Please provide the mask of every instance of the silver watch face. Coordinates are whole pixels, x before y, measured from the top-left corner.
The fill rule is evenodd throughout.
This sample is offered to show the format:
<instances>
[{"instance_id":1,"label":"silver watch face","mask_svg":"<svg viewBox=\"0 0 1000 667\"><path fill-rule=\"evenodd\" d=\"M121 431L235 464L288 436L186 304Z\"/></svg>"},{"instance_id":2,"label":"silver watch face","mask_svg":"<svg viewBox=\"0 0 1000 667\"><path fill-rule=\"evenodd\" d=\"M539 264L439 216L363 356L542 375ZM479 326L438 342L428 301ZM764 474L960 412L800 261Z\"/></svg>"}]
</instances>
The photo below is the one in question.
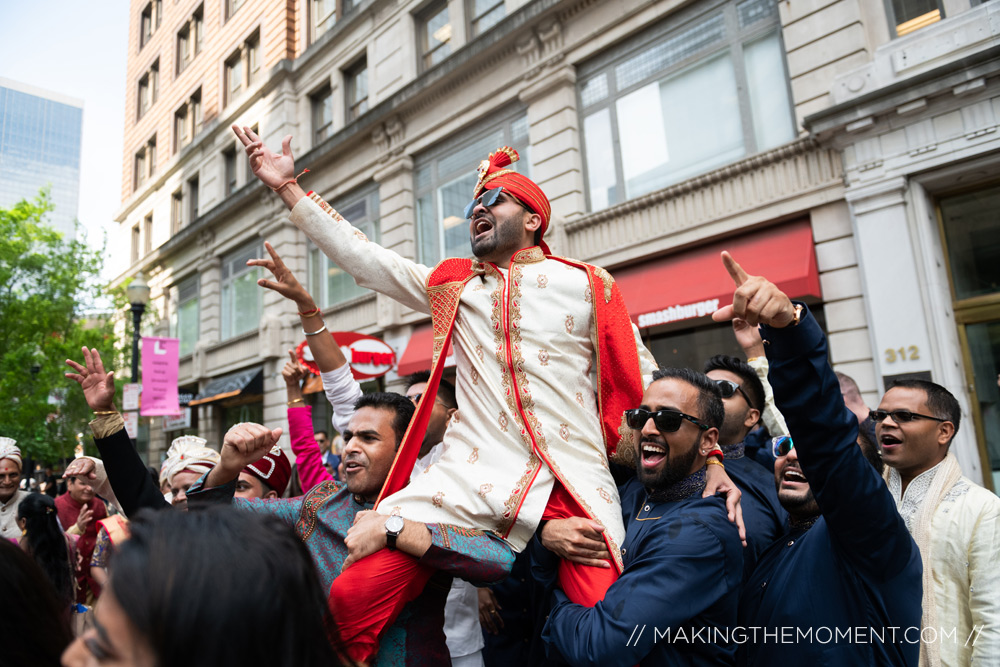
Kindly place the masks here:
<instances>
[{"instance_id":1,"label":"silver watch face","mask_svg":"<svg viewBox=\"0 0 1000 667\"><path fill-rule=\"evenodd\" d=\"M404 526L404 522L402 517L396 515L388 518L385 524L386 533L391 533L397 535L401 532Z\"/></svg>"}]
</instances>

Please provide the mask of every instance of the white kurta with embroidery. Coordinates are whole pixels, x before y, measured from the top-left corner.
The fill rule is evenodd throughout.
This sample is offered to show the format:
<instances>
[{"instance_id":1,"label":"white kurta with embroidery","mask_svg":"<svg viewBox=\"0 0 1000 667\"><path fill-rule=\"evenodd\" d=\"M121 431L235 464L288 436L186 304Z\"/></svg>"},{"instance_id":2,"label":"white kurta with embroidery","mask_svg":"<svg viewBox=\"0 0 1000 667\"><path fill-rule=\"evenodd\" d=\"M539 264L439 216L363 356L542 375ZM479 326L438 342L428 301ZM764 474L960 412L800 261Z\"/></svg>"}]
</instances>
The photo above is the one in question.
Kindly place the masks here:
<instances>
[{"instance_id":1,"label":"white kurta with embroidery","mask_svg":"<svg viewBox=\"0 0 1000 667\"><path fill-rule=\"evenodd\" d=\"M948 490L931 519L931 549L941 666L1000 665L1000 515L1000 498L963 476ZM922 504L929 501L926 494L940 465L915 477L902 494L899 472L890 468L887 484L903 519L911 533L915 528L913 523Z\"/></svg>"},{"instance_id":2,"label":"white kurta with embroidery","mask_svg":"<svg viewBox=\"0 0 1000 667\"><path fill-rule=\"evenodd\" d=\"M443 457L401 491L383 500L382 511L398 509L405 518L489 530L508 541L517 552L524 548L540 521L557 477L589 513L605 526L617 562L624 529L616 486L609 470L591 374L595 357L593 299L586 271L546 258L537 247L516 254L509 271L487 264L483 275L472 278L462 292L452 340L457 368L458 415L445 435L446 449ZM303 198L289 216L337 265L352 275L359 285L379 291L415 310L429 313L426 281L432 271L371 242L334 212L325 212L314 200ZM656 365L633 328L645 385ZM528 429L535 435L535 452Z\"/></svg>"}]
</instances>

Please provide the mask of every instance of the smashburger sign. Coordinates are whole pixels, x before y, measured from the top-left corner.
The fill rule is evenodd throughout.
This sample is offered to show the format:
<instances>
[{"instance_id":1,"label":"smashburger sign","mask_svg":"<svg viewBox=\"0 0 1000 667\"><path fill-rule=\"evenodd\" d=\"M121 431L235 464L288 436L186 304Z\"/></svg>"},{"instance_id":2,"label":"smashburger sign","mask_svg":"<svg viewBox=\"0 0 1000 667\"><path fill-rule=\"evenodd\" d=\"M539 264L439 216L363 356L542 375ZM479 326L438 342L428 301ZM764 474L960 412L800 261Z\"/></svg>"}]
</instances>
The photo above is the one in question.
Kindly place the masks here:
<instances>
[{"instance_id":1,"label":"smashburger sign","mask_svg":"<svg viewBox=\"0 0 1000 667\"><path fill-rule=\"evenodd\" d=\"M396 360L395 352L383 341L372 336L355 332L330 332L346 358L356 380L366 380L382 376L394 367ZM296 355L299 361L317 375L320 371L308 346L308 340L304 340L296 347Z\"/></svg>"}]
</instances>

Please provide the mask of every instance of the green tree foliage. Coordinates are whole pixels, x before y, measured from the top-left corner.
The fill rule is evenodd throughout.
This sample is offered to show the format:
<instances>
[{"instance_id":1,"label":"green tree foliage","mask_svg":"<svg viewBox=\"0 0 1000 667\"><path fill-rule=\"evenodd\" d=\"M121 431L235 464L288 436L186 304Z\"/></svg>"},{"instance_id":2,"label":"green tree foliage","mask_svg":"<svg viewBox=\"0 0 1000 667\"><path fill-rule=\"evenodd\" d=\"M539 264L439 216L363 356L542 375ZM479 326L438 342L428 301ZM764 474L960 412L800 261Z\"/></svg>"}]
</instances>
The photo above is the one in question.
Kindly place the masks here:
<instances>
[{"instance_id":1,"label":"green tree foliage","mask_svg":"<svg viewBox=\"0 0 1000 667\"><path fill-rule=\"evenodd\" d=\"M53 206L44 190L36 200L22 200L10 208L0 208L0 407L0 434L16 439L24 454L39 462L58 464L73 457L78 432L90 440L87 424L91 416L77 385L64 377L66 358L81 360L81 347L86 344L120 359L109 315L87 317L86 312L111 296L117 305L125 300L122 294L106 294L99 281L103 251L93 250L79 240L67 240L43 221Z\"/></svg>"}]
</instances>

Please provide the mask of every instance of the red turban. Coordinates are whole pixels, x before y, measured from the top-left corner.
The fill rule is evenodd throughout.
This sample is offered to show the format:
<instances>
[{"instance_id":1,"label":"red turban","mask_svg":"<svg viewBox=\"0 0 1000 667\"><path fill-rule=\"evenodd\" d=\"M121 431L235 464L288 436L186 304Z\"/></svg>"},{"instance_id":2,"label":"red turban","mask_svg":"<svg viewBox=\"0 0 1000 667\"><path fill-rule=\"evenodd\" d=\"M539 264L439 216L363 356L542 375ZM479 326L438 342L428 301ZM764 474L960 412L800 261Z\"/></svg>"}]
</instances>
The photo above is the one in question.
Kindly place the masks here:
<instances>
[{"instance_id":1,"label":"red turban","mask_svg":"<svg viewBox=\"0 0 1000 667\"><path fill-rule=\"evenodd\" d=\"M258 461L245 467L244 472L259 479L277 492L278 496L282 497L291 475L291 465L287 457L279 447L275 446Z\"/></svg>"},{"instance_id":2,"label":"red turban","mask_svg":"<svg viewBox=\"0 0 1000 667\"><path fill-rule=\"evenodd\" d=\"M551 212L549 200L536 183L526 176L506 167L519 160L518 151L505 145L489 155L488 159L481 162L478 169L479 177L472 197L479 197L483 191L500 187L517 198L531 211L541 216L541 225L539 229L539 245L545 254L551 254L547 245L542 239L549 223Z\"/></svg>"}]
</instances>

